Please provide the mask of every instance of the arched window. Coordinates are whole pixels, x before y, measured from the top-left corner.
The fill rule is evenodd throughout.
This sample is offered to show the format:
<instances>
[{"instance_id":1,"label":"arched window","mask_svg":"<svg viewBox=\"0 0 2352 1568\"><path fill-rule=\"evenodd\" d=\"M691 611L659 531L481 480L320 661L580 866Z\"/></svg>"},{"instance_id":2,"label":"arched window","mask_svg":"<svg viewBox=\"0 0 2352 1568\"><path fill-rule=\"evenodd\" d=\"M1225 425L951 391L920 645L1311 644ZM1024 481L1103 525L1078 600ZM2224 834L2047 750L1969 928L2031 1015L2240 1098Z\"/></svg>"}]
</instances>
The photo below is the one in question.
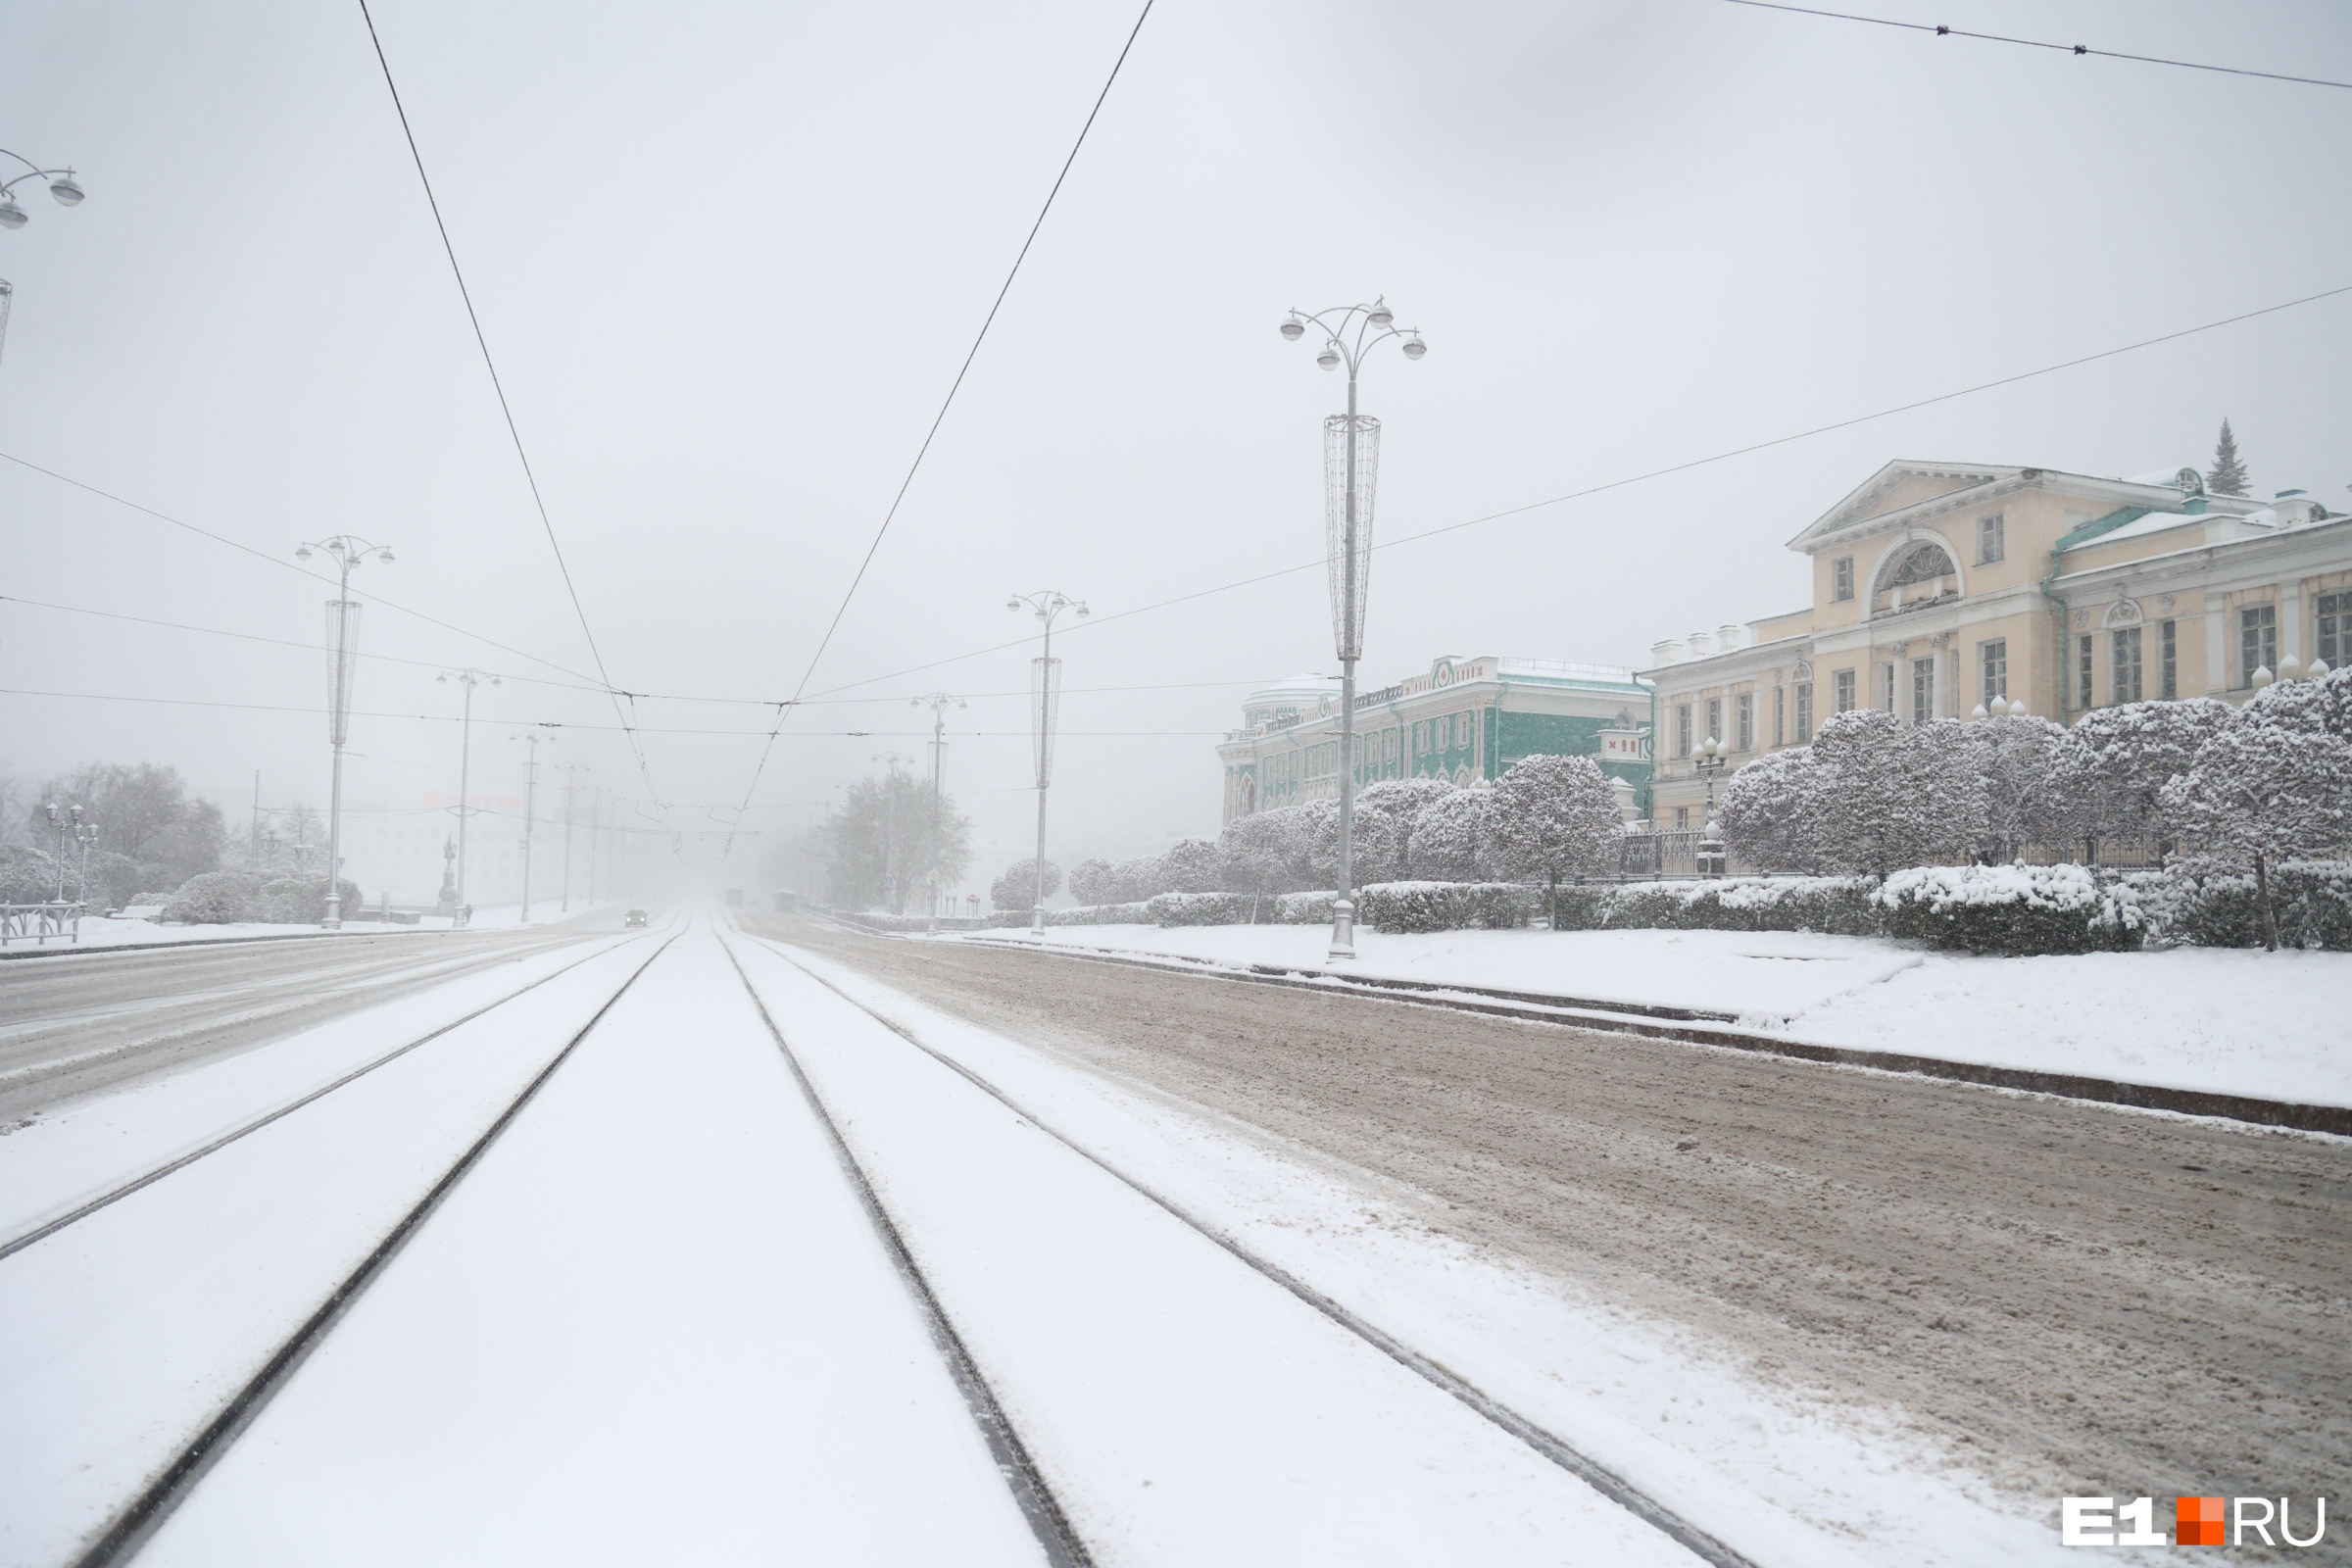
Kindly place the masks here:
<instances>
[{"instance_id":1,"label":"arched window","mask_svg":"<svg viewBox=\"0 0 2352 1568\"><path fill-rule=\"evenodd\" d=\"M1931 541L1920 541L1892 556L1882 570L1873 592L1880 592L1948 576L1956 576L1956 571L1949 556L1940 544Z\"/></svg>"}]
</instances>

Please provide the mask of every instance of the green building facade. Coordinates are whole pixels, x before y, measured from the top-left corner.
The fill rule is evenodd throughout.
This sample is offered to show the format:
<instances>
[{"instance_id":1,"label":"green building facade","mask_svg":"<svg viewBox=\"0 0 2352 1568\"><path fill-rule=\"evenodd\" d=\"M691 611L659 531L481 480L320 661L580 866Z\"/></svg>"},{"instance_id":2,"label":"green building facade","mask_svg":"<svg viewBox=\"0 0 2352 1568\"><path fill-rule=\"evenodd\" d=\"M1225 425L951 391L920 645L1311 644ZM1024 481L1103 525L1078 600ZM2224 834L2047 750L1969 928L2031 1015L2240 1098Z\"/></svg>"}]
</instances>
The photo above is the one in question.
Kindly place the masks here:
<instances>
[{"instance_id":1,"label":"green building facade","mask_svg":"<svg viewBox=\"0 0 2352 1568\"><path fill-rule=\"evenodd\" d=\"M1406 777L1437 777L1464 786L1494 781L1520 758L1533 755L1590 756L1616 781L1628 817L1646 812L1650 770L1650 690L1628 669L1543 660L1448 657L1436 659L1428 670L1386 688L1357 694L1357 785ZM1245 703L1244 722L1217 747L1224 777L1223 820L1338 795L1340 682L1307 674L1253 692Z\"/></svg>"}]
</instances>

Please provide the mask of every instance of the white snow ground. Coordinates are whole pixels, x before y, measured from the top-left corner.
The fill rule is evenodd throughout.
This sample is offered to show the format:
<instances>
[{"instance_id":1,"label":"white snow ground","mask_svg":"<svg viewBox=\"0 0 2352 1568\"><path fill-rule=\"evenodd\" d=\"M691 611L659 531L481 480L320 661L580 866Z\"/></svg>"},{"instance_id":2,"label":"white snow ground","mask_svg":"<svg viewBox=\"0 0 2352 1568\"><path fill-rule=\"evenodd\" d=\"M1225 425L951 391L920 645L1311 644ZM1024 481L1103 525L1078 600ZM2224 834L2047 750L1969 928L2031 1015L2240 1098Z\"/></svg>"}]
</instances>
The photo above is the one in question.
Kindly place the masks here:
<instances>
[{"instance_id":1,"label":"white snow ground","mask_svg":"<svg viewBox=\"0 0 2352 1568\"><path fill-rule=\"evenodd\" d=\"M1211 1124L1198 1107L1148 1098L1036 1049L952 1019L853 971L777 944L779 950L998 1086L1048 1125L1513 1406L1738 1549L1770 1564L1989 1565L2068 1560L2045 1522L2009 1513L1986 1485L1945 1454L1904 1446L1891 1421L1765 1390L1742 1377L1732 1356L1667 1329L1576 1298L1559 1282L1502 1264L1431 1232L1412 1215L1410 1195L1381 1196L1368 1172L1336 1172L1250 1128ZM903 1223L936 1249L972 1249L964 1268L1005 1298L1001 1304L950 1296L951 1312L1002 1315L982 1331L1009 1357L1035 1357L1047 1378L1065 1375L1051 1362L1075 1350L1069 1374L1098 1392L1118 1389L1141 1346L1103 1344L1104 1319L1082 1313L1065 1324L1037 1293L1071 1274L1070 1260L1034 1252L1016 1226L993 1232L987 1210L996 1197L974 1181L945 1128L902 1107L922 1097L952 1098L954 1079L844 1006L809 1050L811 1072L876 1145L878 1176ZM1322 1555L1309 1540L1238 1558L1185 1536L1185 1519L1138 1517L1134 1561L1391 1560L1374 1540L1365 1556ZM1201 1410L1182 1384L1162 1396L1190 1441L1230 1444L1213 1407ZM803 1006L781 963L751 968L770 997ZM1441 1543L1412 1561L1483 1562L1482 1552ZM1019 1122L971 1153L1012 1159ZM1130 1266L1127 1257L1105 1250L1086 1265L1106 1272ZM1194 1314L1194 1297L1179 1293L1159 1310ZM1077 1183L1087 1168L1071 1159L1062 1182Z\"/></svg>"},{"instance_id":2,"label":"white snow ground","mask_svg":"<svg viewBox=\"0 0 2352 1568\"><path fill-rule=\"evenodd\" d=\"M2158 952L2008 958L1931 953L1886 940L1799 934L1694 931L1554 932L1529 930L1396 935L1358 931L1358 960L1344 972L1733 1013L1742 1026L1824 1044L2310 1103L2352 1104L2352 1053L2343 1036L2344 1000L2352 995L2352 954L2184 949ZM1166 928L1125 925L1050 929L1046 945L1325 971L1328 928L1277 925ZM992 932L920 939L1027 943L1025 933Z\"/></svg>"},{"instance_id":3,"label":"white snow ground","mask_svg":"<svg viewBox=\"0 0 2352 1568\"><path fill-rule=\"evenodd\" d=\"M25 939L10 942L6 952L46 951L227 940L271 936L317 936L323 930L318 924L253 922L215 924L168 924L148 919L90 916L78 921L79 942L52 939L44 944ZM521 920L521 905L477 906L467 929L513 929L552 925L603 911L616 914L625 906L618 902L577 903L566 912L556 900L533 901L531 920ZM377 934L451 929L451 921L438 916L424 915L415 926L379 923L364 912L350 917L344 929Z\"/></svg>"}]
</instances>

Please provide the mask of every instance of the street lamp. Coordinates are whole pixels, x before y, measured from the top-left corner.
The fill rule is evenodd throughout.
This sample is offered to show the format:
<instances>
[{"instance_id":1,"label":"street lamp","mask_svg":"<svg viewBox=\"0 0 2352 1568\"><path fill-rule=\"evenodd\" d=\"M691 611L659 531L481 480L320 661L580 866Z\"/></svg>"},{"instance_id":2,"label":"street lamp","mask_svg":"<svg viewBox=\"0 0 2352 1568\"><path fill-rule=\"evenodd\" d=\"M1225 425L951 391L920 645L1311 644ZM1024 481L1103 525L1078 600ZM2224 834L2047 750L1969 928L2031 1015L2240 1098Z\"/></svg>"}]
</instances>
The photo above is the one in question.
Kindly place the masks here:
<instances>
[{"instance_id":1,"label":"street lamp","mask_svg":"<svg viewBox=\"0 0 2352 1568\"><path fill-rule=\"evenodd\" d=\"M64 847L69 836L78 839L83 808L77 804L64 809L54 803L48 803L44 808L55 840L54 858L57 870L53 902L63 905L68 861Z\"/></svg>"},{"instance_id":2,"label":"street lamp","mask_svg":"<svg viewBox=\"0 0 2352 1568\"><path fill-rule=\"evenodd\" d=\"M338 563L338 597L327 604L327 627L335 651L330 679L330 740L332 751L325 928L338 929L341 923L339 829L343 751L347 733L361 606L350 599L348 588L351 572L371 558L389 565L394 559L390 548L371 544L353 535L335 535L321 541L301 543L294 557L307 562L315 550L324 551Z\"/></svg>"},{"instance_id":3,"label":"street lamp","mask_svg":"<svg viewBox=\"0 0 2352 1568\"><path fill-rule=\"evenodd\" d=\"M1310 315L1294 310L1279 329L1286 340L1298 341L1312 328L1326 339L1315 363L1328 371L1345 364L1348 370L1348 413L1327 417L1324 428L1328 565L1335 637L1343 673L1338 767L1341 788L1339 883L1329 959L1354 958L1352 863L1355 677L1362 642L1371 542L1372 504L1378 453L1379 420L1357 413L1358 378L1366 354L1383 342L1396 339L1408 360L1419 360L1428 350L1416 329L1397 327L1384 298L1370 304L1340 307Z\"/></svg>"},{"instance_id":4,"label":"street lamp","mask_svg":"<svg viewBox=\"0 0 2352 1568\"><path fill-rule=\"evenodd\" d=\"M1728 764L1728 750L1718 738L1708 737L1698 746L1694 766L1707 783L1707 793L1704 822L1696 856L1698 873L1705 876L1721 876L1725 873L1727 857L1715 816L1715 781Z\"/></svg>"},{"instance_id":5,"label":"street lamp","mask_svg":"<svg viewBox=\"0 0 2352 1568\"><path fill-rule=\"evenodd\" d=\"M101 834L97 823L83 823L79 822L80 807L75 807L74 811L76 822L74 833L78 849L78 863L79 903L86 906L89 902L89 891L87 867L89 853Z\"/></svg>"},{"instance_id":6,"label":"street lamp","mask_svg":"<svg viewBox=\"0 0 2352 1568\"><path fill-rule=\"evenodd\" d=\"M940 856L944 821L944 712L951 705L959 710L968 707L963 700L942 692L934 692L909 700L912 707L929 706L934 713L932 817L931 848L934 864L928 874L931 896L929 930L936 934L941 873L936 861Z\"/></svg>"},{"instance_id":7,"label":"street lamp","mask_svg":"<svg viewBox=\"0 0 2352 1568\"><path fill-rule=\"evenodd\" d=\"M532 863L532 845L535 810L536 750L539 744L551 742L556 738L542 726L535 726L510 735L510 739L526 742L526 800L525 830L523 838L523 876L518 925L528 923Z\"/></svg>"},{"instance_id":8,"label":"street lamp","mask_svg":"<svg viewBox=\"0 0 2352 1568\"><path fill-rule=\"evenodd\" d=\"M1051 656L1051 637L1055 618L1064 611L1074 611L1081 619L1092 613L1086 604L1050 589L1027 595L1013 594L1008 598L1007 609L1016 612L1026 605L1045 627L1042 655L1032 661L1032 713L1036 787L1038 794L1037 849L1034 863L1036 887L1031 935L1042 939L1045 923L1044 901L1046 823L1054 729L1060 686L1059 662Z\"/></svg>"},{"instance_id":9,"label":"street lamp","mask_svg":"<svg viewBox=\"0 0 2352 1568\"><path fill-rule=\"evenodd\" d=\"M460 800L455 811L459 818L455 877L455 911L452 916L454 926L462 927L466 920L466 823L473 809L470 806L469 777L470 707L474 688L485 680L494 687L503 683L500 678L468 667L441 672L436 678L441 684L456 680L463 689Z\"/></svg>"},{"instance_id":10,"label":"street lamp","mask_svg":"<svg viewBox=\"0 0 2352 1568\"><path fill-rule=\"evenodd\" d=\"M18 204L14 195L15 187L26 180L36 178L44 180L53 198L62 206L70 208L79 205L85 199L85 192L75 179L73 169L42 169L32 161L6 149L0 149L0 155L24 166L26 172L0 183L0 226L11 230L22 228L28 220L28 216Z\"/></svg>"}]
</instances>

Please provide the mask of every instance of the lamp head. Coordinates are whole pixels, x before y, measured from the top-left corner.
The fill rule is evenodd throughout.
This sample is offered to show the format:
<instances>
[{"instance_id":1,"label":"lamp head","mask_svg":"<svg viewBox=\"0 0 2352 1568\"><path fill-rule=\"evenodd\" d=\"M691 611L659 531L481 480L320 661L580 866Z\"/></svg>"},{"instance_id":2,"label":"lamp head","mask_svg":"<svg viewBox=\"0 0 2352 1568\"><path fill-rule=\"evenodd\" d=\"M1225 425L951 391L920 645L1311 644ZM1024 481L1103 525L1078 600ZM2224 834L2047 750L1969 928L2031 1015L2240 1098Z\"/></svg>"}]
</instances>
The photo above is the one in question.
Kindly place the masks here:
<instances>
[{"instance_id":1,"label":"lamp head","mask_svg":"<svg viewBox=\"0 0 2352 1568\"><path fill-rule=\"evenodd\" d=\"M1385 299L1376 301L1367 318L1371 325L1385 329L1393 323L1394 314L1385 304Z\"/></svg>"},{"instance_id":2,"label":"lamp head","mask_svg":"<svg viewBox=\"0 0 2352 1568\"><path fill-rule=\"evenodd\" d=\"M2259 666L2250 678L2250 685L2258 691L2267 689L2273 685L2277 678L2268 666Z\"/></svg>"},{"instance_id":3,"label":"lamp head","mask_svg":"<svg viewBox=\"0 0 2352 1568\"><path fill-rule=\"evenodd\" d=\"M1328 346L1317 356L1315 364L1327 370L1335 369L1342 361L1336 346Z\"/></svg>"},{"instance_id":4,"label":"lamp head","mask_svg":"<svg viewBox=\"0 0 2352 1568\"><path fill-rule=\"evenodd\" d=\"M69 172L66 175L52 179L49 184L50 193L59 204L70 208L77 205L85 198L85 193Z\"/></svg>"},{"instance_id":5,"label":"lamp head","mask_svg":"<svg viewBox=\"0 0 2352 1568\"><path fill-rule=\"evenodd\" d=\"M0 197L0 226L13 230L23 227L28 220L26 214L14 202L13 197Z\"/></svg>"},{"instance_id":6,"label":"lamp head","mask_svg":"<svg viewBox=\"0 0 2352 1568\"><path fill-rule=\"evenodd\" d=\"M314 554L308 542L300 545L295 553L295 558L299 561L308 561Z\"/></svg>"},{"instance_id":7,"label":"lamp head","mask_svg":"<svg viewBox=\"0 0 2352 1568\"><path fill-rule=\"evenodd\" d=\"M1021 607L1021 603L1017 596L1008 599L1006 607L1008 611L1012 611L1017 612Z\"/></svg>"},{"instance_id":8,"label":"lamp head","mask_svg":"<svg viewBox=\"0 0 2352 1568\"><path fill-rule=\"evenodd\" d=\"M1282 322L1279 329L1285 340L1296 341L1302 337L1304 332L1304 324L1296 318Z\"/></svg>"},{"instance_id":9,"label":"lamp head","mask_svg":"<svg viewBox=\"0 0 2352 1568\"><path fill-rule=\"evenodd\" d=\"M1091 613L1090 609L1082 602L1076 606L1077 613L1080 618L1087 618Z\"/></svg>"},{"instance_id":10,"label":"lamp head","mask_svg":"<svg viewBox=\"0 0 2352 1568\"><path fill-rule=\"evenodd\" d=\"M378 560L383 564L393 564L395 559L392 551L388 547L377 550Z\"/></svg>"},{"instance_id":11,"label":"lamp head","mask_svg":"<svg viewBox=\"0 0 2352 1568\"><path fill-rule=\"evenodd\" d=\"M1416 335L1408 340L1402 345L1402 352L1408 360L1417 361L1427 353L1427 344Z\"/></svg>"}]
</instances>

